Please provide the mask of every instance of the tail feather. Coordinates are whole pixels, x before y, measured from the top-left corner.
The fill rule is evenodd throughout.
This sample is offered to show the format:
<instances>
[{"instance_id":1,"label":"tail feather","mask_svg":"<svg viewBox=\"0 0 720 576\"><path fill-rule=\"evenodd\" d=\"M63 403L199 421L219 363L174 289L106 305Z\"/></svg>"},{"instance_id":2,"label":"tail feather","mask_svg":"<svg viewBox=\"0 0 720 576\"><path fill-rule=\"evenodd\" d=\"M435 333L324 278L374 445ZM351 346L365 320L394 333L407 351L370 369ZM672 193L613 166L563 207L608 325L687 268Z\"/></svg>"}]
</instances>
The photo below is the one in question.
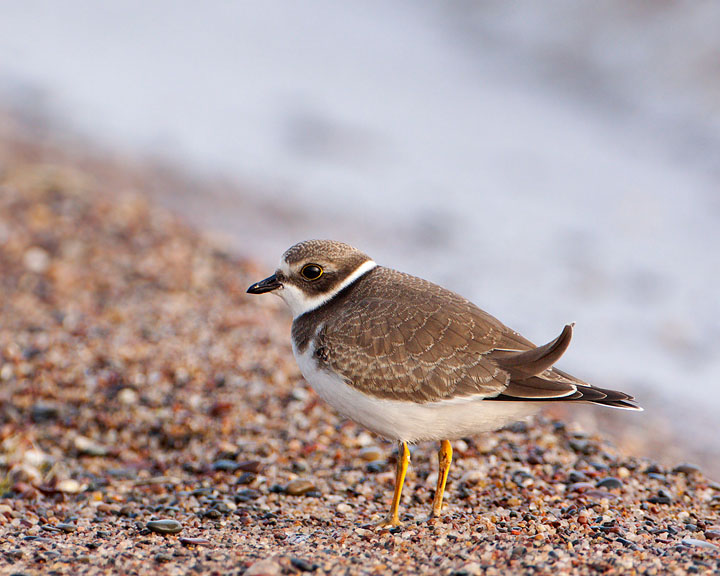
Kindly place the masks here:
<instances>
[{"instance_id":1,"label":"tail feather","mask_svg":"<svg viewBox=\"0 0 720 576\"><path fill-rule=\"evenodd\" d=\"M498 367L510 374L508 385L502 393L487 400L510 401L571 401L587 402L615 408L641 411L642 409L631 395L618 391L593 386L552 366L568 348L572 335L572 323L565 326L560 336L546 345L524 351L497 349L487 355L494 360Z\"/></svg>"}]
</instances>

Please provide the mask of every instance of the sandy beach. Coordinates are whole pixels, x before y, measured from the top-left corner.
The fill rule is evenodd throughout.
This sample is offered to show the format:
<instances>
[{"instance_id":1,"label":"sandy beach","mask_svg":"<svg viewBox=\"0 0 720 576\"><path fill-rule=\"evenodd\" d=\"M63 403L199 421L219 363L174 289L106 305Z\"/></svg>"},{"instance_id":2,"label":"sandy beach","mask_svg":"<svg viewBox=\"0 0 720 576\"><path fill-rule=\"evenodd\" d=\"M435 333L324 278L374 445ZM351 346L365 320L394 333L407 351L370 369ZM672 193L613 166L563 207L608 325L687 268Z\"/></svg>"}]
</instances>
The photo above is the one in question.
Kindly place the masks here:
<instances>
[{"instance_id":1,"label":"sandy beach","mask_svg":"<svg viewBox=\"0 0 720 576\"><path fill-rule=\"evenodd\" d=\"M711 573L720 569L720 486L698 468L679 461L658 463L637 453L643 439L613 442L548 415L489 435L457 442L442 519L426 522L435 480L435 445L415 446L401 508L404 527L391 530L372 529L388 508L394 476L394 447L339 417L303 383L288 342L290 318L278 299L249 299L244 289L267 272L255 263L239 259L147 199L151 188L177 185L176 181L152 179L112 163L73 161L34 144L5 138L0 144L0 572L4 574L300 574L436 573L441 574L664 574Z\"/></svg>"}]
</instances>

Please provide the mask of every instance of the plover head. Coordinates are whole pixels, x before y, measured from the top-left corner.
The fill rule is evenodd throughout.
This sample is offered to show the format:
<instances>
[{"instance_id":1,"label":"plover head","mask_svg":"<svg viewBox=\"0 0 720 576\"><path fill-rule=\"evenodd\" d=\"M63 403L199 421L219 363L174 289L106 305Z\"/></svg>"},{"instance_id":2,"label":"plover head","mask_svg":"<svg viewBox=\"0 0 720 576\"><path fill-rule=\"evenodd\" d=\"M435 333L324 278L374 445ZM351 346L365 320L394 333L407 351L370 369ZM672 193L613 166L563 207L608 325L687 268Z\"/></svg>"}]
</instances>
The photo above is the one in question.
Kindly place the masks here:
<instances>
[{"instance_id":1,"label":"plover head","mask_svg":"<svg viewBox=\"0 0 720 576\"><path fill-rule=\"evenodd\" d=\"M328 301L356 280L377 266L371 258L359 250L347 244L329 240L309 240L294 245L283 254L275 274L251 286L246 292L254 294L273 292L284 300L295 318L317 308Z\"/></svg>"}]
</instances>

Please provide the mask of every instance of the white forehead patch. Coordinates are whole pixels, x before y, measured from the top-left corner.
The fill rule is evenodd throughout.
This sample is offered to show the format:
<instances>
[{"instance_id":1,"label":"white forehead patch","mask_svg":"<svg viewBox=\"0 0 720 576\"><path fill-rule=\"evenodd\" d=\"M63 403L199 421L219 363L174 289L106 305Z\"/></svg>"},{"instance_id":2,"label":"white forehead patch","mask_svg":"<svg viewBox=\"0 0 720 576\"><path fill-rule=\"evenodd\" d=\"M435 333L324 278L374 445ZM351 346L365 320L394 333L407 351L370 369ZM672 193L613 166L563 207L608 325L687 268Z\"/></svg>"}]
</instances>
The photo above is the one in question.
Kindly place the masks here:
<instances>
[{"instance_id":1,"label":"white forehead patch","mask_svg":"<svg viewBox=\"0 0 720 576\"><path fill-rule=\"evenodd\" d=\"M282 288L273 292L281 297L289 307L294 319L308 312L317 308L329 300L339 292L378 265L374 261L368 260L362 264L331 292L322 294L310 295L306 293L296 286L289 284L284 284ZM281 261L279 268L282 273L286 275L290 275L290 269L286 262Z\"/></svg>"}]
</instances>

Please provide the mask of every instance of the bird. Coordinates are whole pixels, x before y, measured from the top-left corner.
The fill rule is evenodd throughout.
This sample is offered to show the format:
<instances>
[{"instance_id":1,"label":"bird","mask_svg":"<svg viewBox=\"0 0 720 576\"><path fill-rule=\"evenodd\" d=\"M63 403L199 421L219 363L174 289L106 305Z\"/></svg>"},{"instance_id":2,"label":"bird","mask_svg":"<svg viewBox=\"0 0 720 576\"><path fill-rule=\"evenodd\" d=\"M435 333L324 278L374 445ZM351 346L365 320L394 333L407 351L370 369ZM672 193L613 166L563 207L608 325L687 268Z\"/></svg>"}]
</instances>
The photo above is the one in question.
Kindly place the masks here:
<instances>
[{"instance_id":1,"label":"bird","mask_svg":"<svg viewBox=\"0 0 720 576\"><path fill-rule=\"evenodd\" d=\"M400 526L399 505L410 456L408 445L428 441L439 441L437 483L429 519L440 516L453 453L450 441L492 431L532 415L550 401L582 402L629 410L643 410L631 395L591 385L553 366L568 349L573 333L573 324L566 324L557 338L539 347L462 296L429 281L377 264L370 256L346 243L330 240L307 240L293 245L282 256L275 273L246 289L249 294L271 293L282 297L292 313L292 349L303 377L319 395L338 412L376 434L399 444L394 491L389 513L376 525L390 528Z\"/></svg>"}]
</instances>

